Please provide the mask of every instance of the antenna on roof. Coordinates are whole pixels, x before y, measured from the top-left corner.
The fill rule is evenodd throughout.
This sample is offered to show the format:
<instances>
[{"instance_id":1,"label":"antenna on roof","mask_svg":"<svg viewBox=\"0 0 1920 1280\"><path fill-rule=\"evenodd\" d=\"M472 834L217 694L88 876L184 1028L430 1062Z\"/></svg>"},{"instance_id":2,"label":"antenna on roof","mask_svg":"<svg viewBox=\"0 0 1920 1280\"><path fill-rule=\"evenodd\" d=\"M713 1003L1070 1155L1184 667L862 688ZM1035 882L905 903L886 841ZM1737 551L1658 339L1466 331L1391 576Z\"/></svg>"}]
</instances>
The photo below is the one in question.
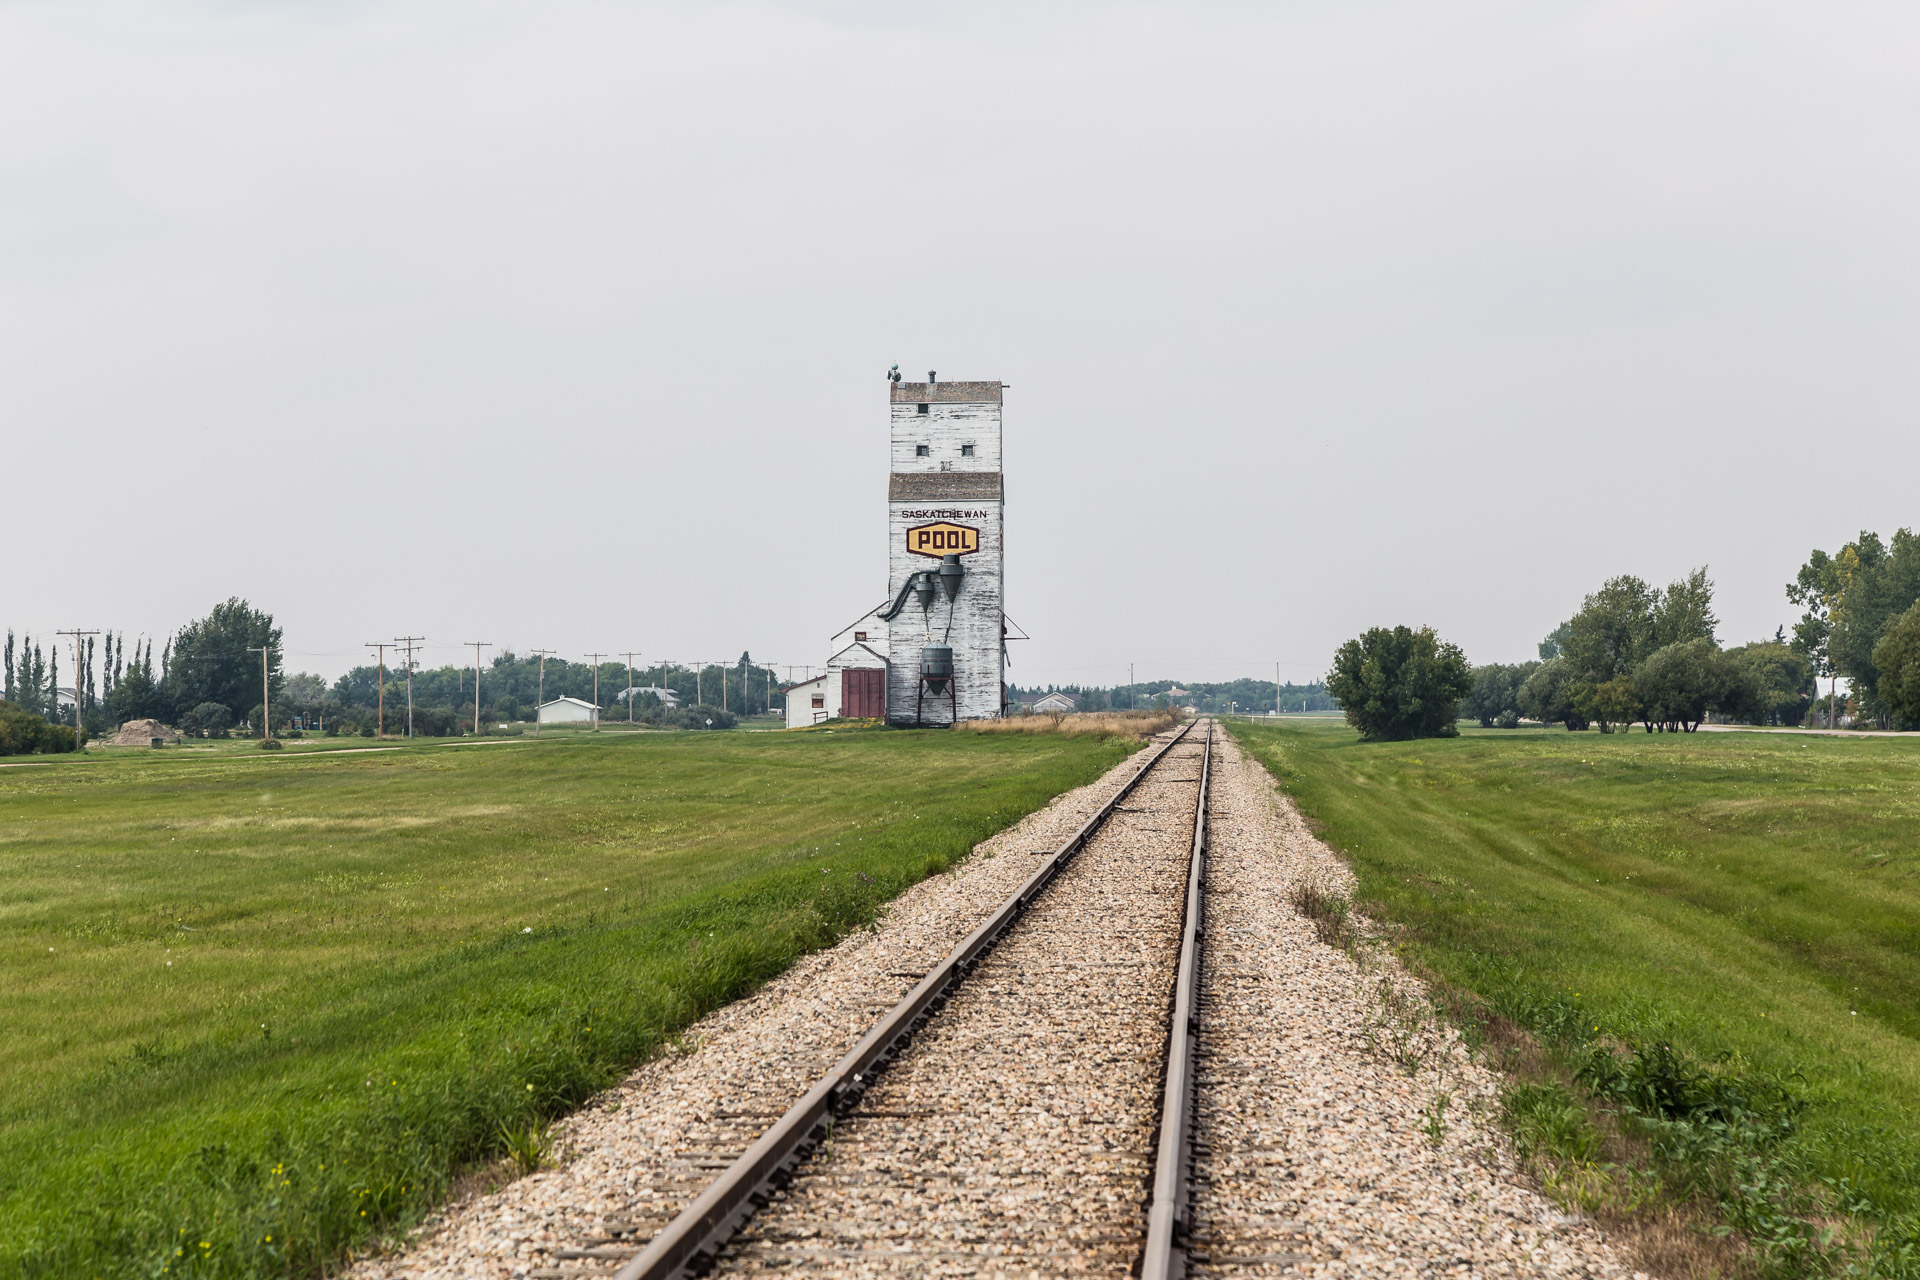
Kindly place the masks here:
<instances>
[{"instance_id":1,"label":"antenna on roof","mask_svg":"<svg viewBox=\"0 0 1920 1280\"><path fill-rule=\"evenodd\" d=\"M887 380L891 383L898 383L902 380L897 362L890 366L887 376Z\"/></svg>"},{"instance_id":2,"label":"antenna on roof","mask_svg":"<svg viewBox=\"0 0 1920 1280\"><path fill-rule=\"evenodd\" d=\"M934 384L937 380L936 373L930 370L928 376L928 384Z\"/></svg>"}]
</instances>

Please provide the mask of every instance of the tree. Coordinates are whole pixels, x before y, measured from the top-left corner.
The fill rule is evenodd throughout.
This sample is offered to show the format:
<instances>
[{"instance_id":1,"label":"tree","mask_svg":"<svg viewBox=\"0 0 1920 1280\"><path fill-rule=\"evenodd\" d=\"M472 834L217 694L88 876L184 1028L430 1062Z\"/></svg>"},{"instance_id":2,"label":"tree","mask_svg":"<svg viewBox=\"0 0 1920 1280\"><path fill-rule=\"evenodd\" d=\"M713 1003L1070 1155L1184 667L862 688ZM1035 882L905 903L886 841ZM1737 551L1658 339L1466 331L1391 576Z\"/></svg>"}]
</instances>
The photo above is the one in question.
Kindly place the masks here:
<instances>
[{"instance_id":1,"label":"tree","mask_svg":"<svg viewBox=\"0 0 1920 1280\"><path fill-rule=\"evenodd\" d=\"M260 657L248 649L267 647L269 662L269 687L274 697L279 697L283 680L280 670L281 632L270 615L252 608L245 600L233 598L215 607L205 618L182 627L172 641L162 683L166 699L177 716L210 701L230 708L258 706L262 691Z\"/></svg>"},{"instance_id":2,"label":"tree","mask_svg":"<svg viewBox=\"0 0 1920 1280\"><path fill-rule=\"evenodd\" d=\"M1653 647L1654 608L1660 594L1636 577L1626 575L1609 580L1596 592L1587 596L1580 611L1570 620L1562 654L1579 681L1595 686L1631 671Z\"/></svg>"},{"instance_id":3,"label":"tree","mask_svg":"<svg viewBox=\"0 0 1920 1280\"><path fill-rule=\"evenodd\" d=\"M1540 662L1546 662L1560 656L1571 634L1571 621L1564 621L1537 645Z\"/></svg>"},{"instance_id":4,"label":"tree","mask_svg":"<svg viewBox=\"0 0 1920 1280\"><path fill-rule=\"evenodd\" d=\"M1693 732L1709 710L1752 702L1757 694L1747 686L1751 678L1744 668L1728 662L1710 637L1698 637L1663 646L1648 656L1632 675L1633 694L1648 732L1656 728Z\"/></svg>"},{"instance_id":5,"label":"tree","mask_svg":"<svg viewBox=\"0 0 1920 1280\"><path fill-rule=\"evenodd\" d=\"M1516 695L1516 705L1522 714L1543 724L1563 723L1570 732L1584 730L1588 723L1586 717L1572 704L1570 693L1573 682L1572 666L1565 660L1557 658L1543 663L1522 684Z\"/></svg>"},{"instance_id":6,"label":"tree","mask_svg":"<svg viewBox=\"0 0 1920 1280\"><path fill-rule=\"evenodd\" d=\"M1802 721L1817 692L1813 663L1808 656L1784 642L1783 631L1772 641L1757 642L1726 651L1725 659L1745 670L1752 682L1753 701L1747 705L1718 708L1738 718L1761 724L1797 725Z\"/></svg>"},{"instance_id":7,"label":"tree","mask_svg":"<svg viewBox=\"0 0 1920 1280\"><path fill-rule=\"evenodd\" d=\"M1706 566L1692 570L1686 578L1675 581L1657 595L1652 612L1653 634L1651 644L1655 648L1697 639L1714 640L1718 621L1712 609L1713 583L1708 579Z\"/></svg>"},{"instance_id":8,"label":"tree","mask_svg":"<svg viewBox=\"0 0 1920 1280\"><path fill-rule=\"evenodd\" d=\"M1460 699L1470 691L1473 677L1459 647L1439 640L1430 626L1414 630L1398 625L1392 629L1374 628L1340 646L1326 681L1329 692L1340 702L1348 722L1370 741L1452 736Z\"/></svg>"},{"instance_id":9,"label":"tree","mask_svg":"<svg viewBox=\"0 0 1920 1280\"><path fill-rule=\"evenodd\" d=\"M1820 674L1831 678L1830 699L1837 693L1837 676L1847 676L1866 714L1885 720L1891 708L1878 694L1879 670L1872 653L1891 624L1920 599L1920 537L1903 527L1887 542L1869 530L1831 556L1816 549L1787 588L1788 598L1807 610L1795 628L1796 647L1823 662Z\"/></svg>"},{"instance_id":10,"label":"tree","mask_svg":"<svg viewBox=\"0 0 1920 1280\"><path fill-rule=\"evenodd\" d=\"M1872 656L1878 675L1879 695L1896 717L1908 724L1920 724L1920 602L1909 608L1887 627Z\"/></svg>"},{"instance_id":11,"label":"tree","mask_svg":"<svg viewBox=\"0 0 1920 1280\"><path fill-rule=\"evenodd\" d=\"M1461 704L1461 712L1470 718L1477 719L1483 728L1502 727L1510 728L1517 727L1520 714L1519 691L1541 664L1535 661L1512 665L1490 664L1473 668L1471 689Z\"/></svg>"}]
</instances>

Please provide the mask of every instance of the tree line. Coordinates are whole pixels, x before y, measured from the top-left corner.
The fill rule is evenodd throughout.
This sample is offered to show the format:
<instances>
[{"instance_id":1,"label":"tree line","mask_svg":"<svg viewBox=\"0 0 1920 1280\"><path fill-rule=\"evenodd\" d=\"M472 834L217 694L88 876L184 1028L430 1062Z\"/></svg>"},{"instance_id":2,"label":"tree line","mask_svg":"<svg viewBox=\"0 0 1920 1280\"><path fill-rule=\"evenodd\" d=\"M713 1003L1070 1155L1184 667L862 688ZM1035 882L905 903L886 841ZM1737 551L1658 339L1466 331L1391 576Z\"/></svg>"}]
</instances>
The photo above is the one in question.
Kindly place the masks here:
<instances>
[{"instance_id":1,"label":"tree line","mask_svg":"<svg viewBox=\"0 0 1920 1280\"><path fill-rule=\"evenodd\" d=\"M667 690L679 704L670 708L657 692L636 694L630 716L635 722L670 727L733 727L739 716L768 714L785 709L780 680L771 667L755 663L745 651L736 662L693 666L663 662L632 668L635 688ZM630 712L623 697L629 672L624 662L578 663L554 657L520 656L510 651L497 656L480 671L480 726L532 719L540 703L567 696L599 707L603 721L627 720ZM329 686L317 676L294 676L289 682L283 711L306 727L337 725L344 732L374 733L384 700L385 732L404 731L408 694L405 665L386 667L383 699L380 666L368 663L354 668ZM475 667L447 665L417 669L412 673L413 731L424 736L444 736L473 730Z\"/></svg>"},{"instance_id":2,"label":"tree line","mask_svg":"<svg viewBox=\"0 0 1920 1280\"><path fill-rule=\"evenodd\" d=\"M82 638L72 685L62 685L59 675L62 646L8 630L0 657L3 700L12 714L54 723L72 715L60 703L78 704L83 736L93 736L131 720L152 719L187 728L206 720L210 728L223 731L242 717L259 724L263 692L281 687L280 633L271 616L234 597L167 639L156 661L152 639L135 640L130 649L125 634L110 631ZM262 680L261 648L267 652L266 682Z\"/></svg>"},{"instance_id":3,"label":"tree line","mask_svg":"<svg viewBox=\"0 0 1920 1280\"><path fill-rule=\"evenodd\" d=\"M1246 713L1331 711L1339 709L1322 681L1299 684L1240 678L1232 681L1184 683L1167 679L1106 687L1073 684L1036 687L1009 686L1009 697L1015 701L1055 692L1074 697L1078 711L1100 711L1192 705L1202 713Z\"/></svg>"},{"instance_id":4,"label":"tree line","mask_svg":"<svg viewBox=\"0 0 1920 1280\"><path fill-rule=\"evenodd\" d=\"M1447 736L1462 715L1487 727L1517 728L1522 719L1605 733L1636 724L1652 732L1692 732L1710 716L1751 725L1843 724L1849 712L1854 723L1904 729L1920 727L1920 538L1903 528L1886 541L1867 531L1832 555L1815 549L1785 593L1804 610L1790 638L1782 625L1773 637L1723 649L1717 639L1712 584L1704 567L1660 589L1631 574L1608 579L1538 645L1538 661L1472 667L1458 647L1440 639L1431 628L1374 628L1339 648L1325 683L1351 723L1372 740ZM1851 685L1843 702L1836 687L1841 676ZM1822 676L1830 681L1823 706L1817 682Z\"/></svg>"},{"instance_id":5,"label":"tree line","mask_svg":"<svg viewBox=\"0 0 1920 1280\"><path fill-rule=\"evenodd\" d=\"M77 668L69 642L7 631L0 657L0 754L72 750L79 742L135 720L154 720L193 735L224 736L238 729L256 736L263 732L270 704L274 730L374 734L383 725L388 734L407 732L408 680L404 658L385 666L370 663L356 667L331 684L318 675L284 671L281 630L271 614L233 597L165 639L156 655L154 642L111 631L81 638ZM785 707L776 673L744 652L734 664L654 664L633 669L634 685L665 688L680 704L671 708L655 693L635 697L633 719L654 725L731 728L739 716L770 713ZM532 717L541 698L571 697L597 704L604 719L627 718L625 662L584 663L522 655L498 654L480 673L480 727ZM474 730L474 667L451 664L411 671L412 732L424 736L445 736ZM74 699L79 703L82 733L76 738L71 720ZM62 682L63 653L71 684Z\"/></svg>"}]
</instances>

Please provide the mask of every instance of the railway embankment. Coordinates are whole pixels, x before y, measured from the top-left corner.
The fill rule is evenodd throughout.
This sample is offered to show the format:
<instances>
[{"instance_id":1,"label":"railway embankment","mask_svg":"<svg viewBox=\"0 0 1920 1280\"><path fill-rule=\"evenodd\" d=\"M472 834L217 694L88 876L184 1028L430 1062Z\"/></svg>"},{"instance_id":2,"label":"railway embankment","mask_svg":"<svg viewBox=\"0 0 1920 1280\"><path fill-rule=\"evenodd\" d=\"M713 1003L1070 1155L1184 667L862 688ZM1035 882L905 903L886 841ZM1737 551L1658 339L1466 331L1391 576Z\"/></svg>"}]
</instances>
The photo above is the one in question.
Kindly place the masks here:
<instances>
[{"instance_id":1,"label":"railway embankment","mask_svg":"<svg viewBox=\"0 0 1920 1280\"><path fill-rule=\"evenodd\" d=\"M1169 750L925 1025L713 1260L717 1274L938 1275L1128 1274L1144 1246L1203 743L1196 737ZM1494 1116L1499 1083L1443 1024L1421 1014L1422 988L1388 956L1328 946L1296 906L1303 883L1339 890L1343 866L1237 748L1217 738L1198 1038L1198 1116L1189 1217L1179 1263L1193 1274L1244 1275L1470 1272L1487 1275L1625 1276L1630 1270L1593 1223L1566 1213L1528 1185ZM879 923L692 1027L677 1053L646 1066L557 1129L557 1166L449 1207L408 1250L360 1263L359 1280L460 1276L561 1280L634 1274L649 1250L872 1026L1030 878L1141 766L1133 760L990 841L952 871L905 893Z\"/></svg>"}]
</instances>

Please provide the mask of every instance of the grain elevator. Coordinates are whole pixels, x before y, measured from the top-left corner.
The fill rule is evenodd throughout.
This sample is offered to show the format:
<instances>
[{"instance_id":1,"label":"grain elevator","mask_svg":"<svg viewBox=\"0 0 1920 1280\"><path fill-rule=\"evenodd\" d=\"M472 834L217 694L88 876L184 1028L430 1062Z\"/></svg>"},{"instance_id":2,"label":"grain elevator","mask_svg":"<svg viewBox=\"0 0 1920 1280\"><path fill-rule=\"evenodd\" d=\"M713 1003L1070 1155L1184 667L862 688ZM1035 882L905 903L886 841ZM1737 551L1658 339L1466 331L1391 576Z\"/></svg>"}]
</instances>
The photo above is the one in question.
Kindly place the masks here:
<instances>
[{"instance_id":1,"label":"grain elevator","mask_svg":"<svg viewBox=\"0 0 1920 1280\"><path fill-rule=\"evenodd\" d=\"M885 598L834 637L826 673L788 690L788 724L794 728L836 717L881 719L894 726L937 726L1002 715L1004 698L1002 383L988 382L903 381L889 373L888 580Z\"/></svg>"}]
</instances>

